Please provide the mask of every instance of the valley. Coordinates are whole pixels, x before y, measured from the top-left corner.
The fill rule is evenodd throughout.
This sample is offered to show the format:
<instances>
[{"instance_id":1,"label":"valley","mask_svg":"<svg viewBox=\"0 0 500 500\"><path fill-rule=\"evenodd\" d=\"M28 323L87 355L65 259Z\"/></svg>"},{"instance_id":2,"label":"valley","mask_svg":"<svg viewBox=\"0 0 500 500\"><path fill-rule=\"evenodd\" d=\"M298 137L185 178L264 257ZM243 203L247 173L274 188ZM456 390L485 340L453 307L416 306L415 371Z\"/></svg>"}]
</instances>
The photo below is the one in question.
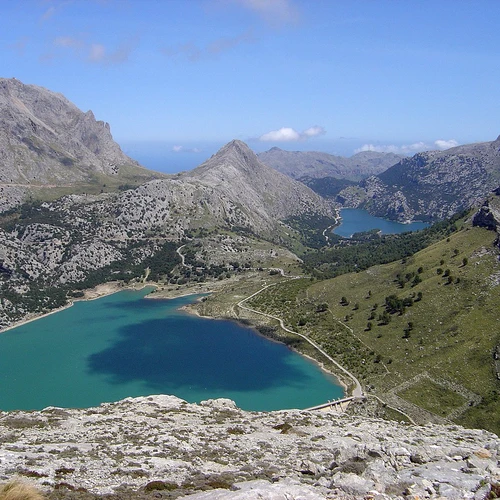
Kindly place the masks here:
<instances>
[{"instance_id":1,"label":"valley","mask_svg":"<svg viewBox=\"0 0 500 500\"><path fill-rule=\"evenodd\" d=\"M497 285L499 272L498 251L494 245L496 234L481 228L472 228L469 220L458 231L413 255L392 264L373 266L362 272L345 274L333 279L316 281L306 277L295 280L280 279L280 283L257 294L245 304L252 309L281 318L287 327L310 338L360 379L368 397L375 396L392 409L398 409L418 423L452 421L474 427L483 427L498 432L498 376L494 354L499 341L497 307L499 299ZM228 317L243 318L261 326L262 331L325 363L324 359L294 336L282 331L275 320L269 321L236 307L241 297L236 293L228 290L210 297L196 308L205 314L225 312ZM342 380L342 373L327 363L329 368Z\"/></svg>"},{"instance_id":2,"label":"valley","mask_svg":"<svg viewBox=\"0 0 500 500\"><path fill-rule=\"evenodd\" d=\"M17 474L54 488L79 494L111 492L121 484L134 499L138 488L147 496L165 490L169 499L242 481L294 478L294 487L327 493L333 484L341 494L367 495L376 488L378 497L448 494L467 498L479 491L492 491L498 477L498 442L500 406L499 322L500 292L499 230L500 226L498 140L405 157L364 151L348 160L319 153L303 154L269 150L282 166L274 169L241 140L232 140L194 170L171 175L150 172L125 155L111 137L110 126L81 111L59 94L15 80L1 79L0 86L2 164L0 170L0 330L6 332L10 327L97 296L151 285L156 288L142 307L147 311L161 310L161 299L207 293L199 302L178 298L184 310L202 317L236 321L312 360L339 380L347 394L356 396L345 411L243 412L224 399L192 405L171 396L145 396L80 410L56 408L27 412L0 412L0 437L7 447L0 463L5 478ZM169 359L140 336L155 331L147 317L135 333L122 324L121 334L106 344L104 335L94 331L101 350L86 350L67 357L61 349L69 340L53 325L54 339L34 351L29 344L23 350L54 364L93 361L89 366L100 376L138 382L150 377L148 391L168 392L171 386L162 364L185 364L178 355ZM331 232L340 222L340 208L358 207L393 221L425 220L430 226L414 233L381 234L376 229L357 231L348 239ZM195 347L179 340L186 361L198 347L200 360L218 347L195 339ZM256 347L222 342L239 362ZM280 378L292 365L263 359L262 363ZM98 306L86 301L71 309L87 311L79 322L89 323ZM67 429L77 429L83 420L89 433L66 444ZM257 358L250 377L270 385ZM456 462L460 468L452 485L441 478ZM217 371L213 366L198 369L208 384ZM57 314L25 326L37 329L46 321L57 325ZM61 406L96 405L99 401L61 403ZM158 437L166 432L180 441L165 443ZM39 436L46 443L26 458ZM237 376L223 372L222 379L231 385ZM158 480L177 467L170 483ZM187 436L198 442L188 449L183 445ZM172 312L194 324L199 318ZM178 379L200 384L179 371ZM124 314L110 306L118 323ZM131 390L109 398L141 394ZM112 303L117 297L109 294L101 303ZM142 314L130 307L131 321ZM185 430L186 417L196 427ZM141 426L140 436L127 431ZM332 445L340 449L333 460ZM16 361L14 345L9 361ZM243 443L238 436L253 436Z\"/></svg>"}]
</instances>

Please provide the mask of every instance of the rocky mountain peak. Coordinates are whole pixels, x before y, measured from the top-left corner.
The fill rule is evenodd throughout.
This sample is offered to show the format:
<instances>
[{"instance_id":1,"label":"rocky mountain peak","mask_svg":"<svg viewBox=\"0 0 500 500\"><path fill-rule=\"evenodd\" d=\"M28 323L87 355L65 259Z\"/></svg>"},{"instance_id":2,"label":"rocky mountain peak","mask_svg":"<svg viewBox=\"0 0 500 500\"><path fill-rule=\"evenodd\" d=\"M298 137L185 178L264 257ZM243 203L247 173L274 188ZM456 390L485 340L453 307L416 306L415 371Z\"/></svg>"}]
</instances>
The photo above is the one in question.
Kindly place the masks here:
<instances>
[{"instance_id":1,"label":"rocky mountain peak","mask_svg":"<svg viewBox=\"0 0 500 500\"><path fill-rule=\"evenodd\" d=\"M233 140L224 146L203 165L207 165L211 168L229 164L240 169L245 172L249 172L254 168L258 168L259 161L257 155L243 142L239 140Z\"/></svg>"},{"instance_id":2,"label":"rocky mountain peak","mask_svg":"<svg viewBox=\"0 0 500 500\"><path fill-rule=\"evenodd\" d=\"M90 175L97 173L108 175L115 175L120 165L130 165L139 166L137 162L124 154L112 138L109 125L104 122L96 120L92 111L83 112L63 96L38 86L25 84L16 79L5 79L0 79L0 144L5 153L2 163L3 174L9 174L13 181L20 178L24 181L53 184L55 179L64 177L66 182L70 180L83 180ZM8 152L16 148L18 152L16 157ZM68 165L73 167L69 173Z\"/></svg>"},{"instance_id":3,"label":"rocky mountain peak","mask_svg":"<svg viewBox=\"0 0 500 500\"><path fill-rule=\"evenodd\" d=\"M224 146L213 156L197 168L184 174L181 178L218 190L225 198L233 200L239 205L245 206L249 217L253 218L257 215L263 219L263 223L268 229L274 227L277 219L283 219L296 214L307 212L321 213L326 215L332 213L332 209L327 202L302 183L293 180L261 162L257 156L243 141L233 140Z\"/></svg>"},{"instance_id":4,"label":"rocky mountain peak","mask_svg":"<svg viewBox=\"0 0 500 500\"><path fill-rule=\"evenodd\" d=\"M3 186L6 203L0 203L0 209L8 208L20 202L26 196L27 190L48 187L70 187L77 184L89 186L98 183L136 183L141 179L145 181L162 175L150 172L143 168L134 160L125 155L112 137L109 124L96 120L92 111L83 112L61 94L53 92L42 87L26 84L16 79L0 78L0 182Z\"/></svg>"}]
</instances>

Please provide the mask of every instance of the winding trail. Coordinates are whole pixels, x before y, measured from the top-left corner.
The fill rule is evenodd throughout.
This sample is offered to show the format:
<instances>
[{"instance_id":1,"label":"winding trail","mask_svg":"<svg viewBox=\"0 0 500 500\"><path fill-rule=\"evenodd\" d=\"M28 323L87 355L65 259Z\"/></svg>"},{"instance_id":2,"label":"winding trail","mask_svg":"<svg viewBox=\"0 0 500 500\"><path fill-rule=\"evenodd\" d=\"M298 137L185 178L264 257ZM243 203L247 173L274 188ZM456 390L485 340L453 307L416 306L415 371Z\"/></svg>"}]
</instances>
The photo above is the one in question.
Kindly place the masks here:
<instances>
[{"instance_id":1,"label":"winding trail","mask_svg":"<svg viewBox=\"0 0 500 500\"><path fill-rule=\"evenodd\" d=\"M322 234L325 239L327 244L330 245L329 240L330 242L330 237L326 234L332 232L333 228L334 228L338 225L340 220L341 222L341 218L339 210L336 209L335 212L335 217L334 215L335 222L334 224L329 226L323 230Z\"/></svg>"},{"instance_id":2,"label":"winding trail","mask_svg":"<svg viewBox=\"0 0 500 500\"><path fill-rule=\"evenodd\" d=\"M191 266L186 265L185 262L185 256L181 253L181 249L185 247L187 245L185 244L182 245L176 249L176 253L180 256L181 260L181 263L182 267L186 267L190 268Z\"/></svg>"},{"instance_id":3,"label":"winding trail","mask_svg":"<svg viewBox=\"0 0 500 500\"><path fill-rule=\"evenodd\" d=\"M238 307L244 310L270 318L278 321L282 329L288 332L298 336L305 340L330 361L353 381L355 386L352 392L352 396L355 398L364 398L364 395L362 387L360 383L356 377L342 366L329 355L316 343L303 334L293 331L286 327L282 319L272 315L258 311L244 305L244 303L269 288L276 285L276 282L265 286L237 303ZM299 276L295 276L290 279L297 279L302 278Z\"/></svg>"}]
</instances>

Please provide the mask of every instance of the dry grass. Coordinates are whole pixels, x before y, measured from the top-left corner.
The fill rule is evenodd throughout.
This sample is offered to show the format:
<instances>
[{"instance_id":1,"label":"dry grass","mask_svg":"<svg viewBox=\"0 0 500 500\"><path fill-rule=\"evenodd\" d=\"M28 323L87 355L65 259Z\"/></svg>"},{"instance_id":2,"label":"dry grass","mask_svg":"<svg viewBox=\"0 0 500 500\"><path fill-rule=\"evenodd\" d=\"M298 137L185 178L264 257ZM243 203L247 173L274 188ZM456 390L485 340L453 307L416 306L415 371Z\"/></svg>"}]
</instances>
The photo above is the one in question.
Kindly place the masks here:
<instances>
[{"instance_id":1,"label":"dry grass","mask_svg":"<svg viewBox=\"0 0 500 500\"><path fill-rule=\"evenodd\" d=\"M45 500L45 497L38 489L31 485L17 480L13 480L0 486L0 500Z\"/></svg>"}]
</instances>

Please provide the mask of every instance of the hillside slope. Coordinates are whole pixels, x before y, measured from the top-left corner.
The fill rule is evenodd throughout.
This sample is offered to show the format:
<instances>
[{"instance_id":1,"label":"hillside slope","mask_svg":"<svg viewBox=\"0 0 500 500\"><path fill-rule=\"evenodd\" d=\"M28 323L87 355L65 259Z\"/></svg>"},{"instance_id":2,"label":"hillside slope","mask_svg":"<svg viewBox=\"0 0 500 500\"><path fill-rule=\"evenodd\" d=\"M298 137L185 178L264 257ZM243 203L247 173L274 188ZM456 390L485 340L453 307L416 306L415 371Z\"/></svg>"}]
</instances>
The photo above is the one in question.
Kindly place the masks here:
<instances>
[{"instance_id":1,"label":"hillside slope","mask_svg":"<svg viewBox=\"0 0 500 500\"><path fill-rule=\"evenodd\" d=\"M500 365L498 361L500 341L498 312L500 308L500 273L498 232L474 225L469 221L460 224L458 231L407 258L389 264L374 266L365 271L347 274L312 284L306 280L287 283L256 296L248 305L266 313L285 318L291 329L309 336L360 379L368 392L377 396L392 407L400 409L417 422L439 422L452 421L473 427L481 427L500 432ZM498 213L499 202L497 198L488 201L489 213ZM474 224L483 224L480 217L474 217ZM491 217L487 217L487 225L491 228Z\"/></svg>"},{"instance_id":2,"label":"hillside slope","mask_svg":"<svg viewBox=\"0 0 500 500\"><path fill-rule=\"evenodd\" d=\"M360 183L360 188L348 188L341 193L345 205L356 206L369 210L372 214L402 221L418 219L442 219L462 210L481 203L500 183L500 136L494 141L460 146L443 151L431 151L417 154L410 158L404 159L376 177L371 177Z\"/></svg>"},{"instance_id":3,"label":"hillside slope","mask_svg":"<svg viewBox=\"0 0 500 500\"><path fill-rule=\"evenodd\" d=\"M400 160L401 156L391 153L380 153L371 151L361 152L348 158L315 151L286 151L273 146L270 150L257 154L260 161L294 179L300 179L305 176L314 179L328 177L358 181L364 178L381 173Z\"/></svg>"},{"instance_id":4,"label":"hillside slope","mask_svg":"<svg viewBox=\"0 0 500 500\"><path fill-rule=\"evenodd\" d=\"M111 136L109 124L96 120L91 110L84 113L62 95L34 85L26 85L16 79L1 78L0 83L0 187L3 196L0 209L9 208L9 197L14 202L21 200L24 194L43 189L46 196L51 196L48 190L53 189L55 197L78 186L100 190L107 182L115 185L142 182L162 175L144 169L134 160L125 155Z\"/></svg>"},{"instance_id":5,"label":"hillside slope","mask_svg":"<svg viewBox=\"0 0 500 500\"><path fill-rule=\"evenodd\" d=\"M318 213L324 215L333 215L333 210L328 203L310 189L299 182L293 180L262 163L254 152L242 141L234 140L223 147L208 160L194 170L184 173L181 179L208 187L216 191L221 196L232 200L244 213L247 218L252 219L260 218L263 228L275 228L277 220L306 213Z\"/></svg>"}]
</instances>

